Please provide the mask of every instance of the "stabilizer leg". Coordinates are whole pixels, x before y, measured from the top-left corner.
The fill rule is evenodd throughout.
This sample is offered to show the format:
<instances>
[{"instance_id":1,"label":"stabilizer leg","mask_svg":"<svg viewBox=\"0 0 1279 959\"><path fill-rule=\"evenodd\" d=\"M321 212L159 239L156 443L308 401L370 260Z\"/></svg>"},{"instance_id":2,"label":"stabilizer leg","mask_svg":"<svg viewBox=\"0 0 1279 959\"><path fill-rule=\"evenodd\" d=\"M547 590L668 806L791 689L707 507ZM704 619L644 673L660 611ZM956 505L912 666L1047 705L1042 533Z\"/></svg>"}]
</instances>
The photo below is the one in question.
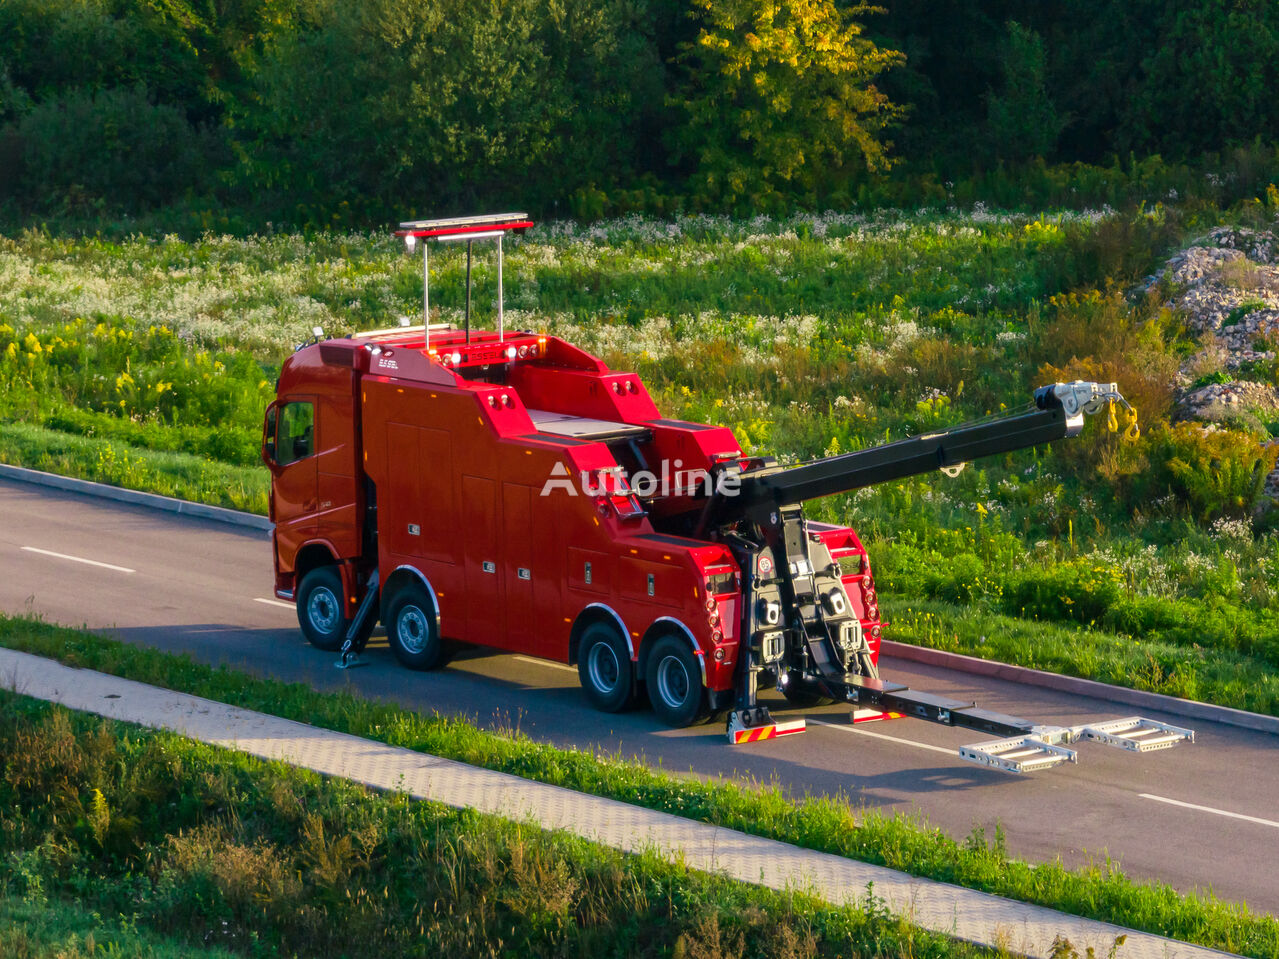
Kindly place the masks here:
<instances>
[{"instance_id":1,"label":"stabilizer leg","mask_svg":"<svg viewBox=\"0 0 1279 959\"><path fill-rule=\"evenodd\" d=\"M349 627L341 651L341 656L335 667L343 670L357 667L364 664L359 658L367 643L367 638L371 630L364 628L373 612L378 592L379 574L375 569L369 580L365 594Z\"/></svg>"}]
</instances>

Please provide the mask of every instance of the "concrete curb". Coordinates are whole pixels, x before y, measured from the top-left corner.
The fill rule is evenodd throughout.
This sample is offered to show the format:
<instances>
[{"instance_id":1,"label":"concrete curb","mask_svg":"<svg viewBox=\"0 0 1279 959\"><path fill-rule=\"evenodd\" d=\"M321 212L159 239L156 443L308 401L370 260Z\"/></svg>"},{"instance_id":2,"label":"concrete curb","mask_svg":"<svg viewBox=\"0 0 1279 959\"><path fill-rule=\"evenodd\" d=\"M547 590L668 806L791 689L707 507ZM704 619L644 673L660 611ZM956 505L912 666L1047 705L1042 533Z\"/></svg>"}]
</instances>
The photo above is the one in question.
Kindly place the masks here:
<instances>
[{"instance_id":1,"label":"concrete curb","mask_svg":"<svg viewBox=\"0 0 1279 959\"><path fill-rule=\"evenodd\" d=\"M54 488L145 507L269 532L274 526L267 517L231 509L195 503L172 497L132 490L10 465L0 464L0 478Z\"/></svg>"},{"instance_id":2,"label":"concrete curb","mask_svg":"<svg viewBox=\"0 0 1279 959\"><path fill-rule=\"evenodd\" d=\"M1109 701L1170 714L1279 735L1279 717L1270 716L1087 680L965 655L890 641L882 641L881 652L886 656L983 676Z\"/></svg>"}]
</instances>

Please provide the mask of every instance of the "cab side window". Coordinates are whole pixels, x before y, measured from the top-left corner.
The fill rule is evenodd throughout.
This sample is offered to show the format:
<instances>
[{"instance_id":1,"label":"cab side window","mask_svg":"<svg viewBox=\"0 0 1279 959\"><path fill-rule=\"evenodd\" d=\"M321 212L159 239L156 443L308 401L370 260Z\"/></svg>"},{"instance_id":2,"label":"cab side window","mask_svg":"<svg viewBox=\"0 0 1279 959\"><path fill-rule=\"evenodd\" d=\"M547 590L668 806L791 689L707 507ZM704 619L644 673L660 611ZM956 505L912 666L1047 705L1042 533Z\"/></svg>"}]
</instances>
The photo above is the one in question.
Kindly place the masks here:
<instances>
[{"instance_id":1,"label":"cab side window","mask_svg":"<svg viewBox=\"0 0 1279 959\"><path fill-rule=\"evenodd\" d=\"M280 407L278 418L278 430L276 446L276 462L280 465L286 465L314 454L314 405L310 402L291 402Z\"/></svg>"}]
</instances>

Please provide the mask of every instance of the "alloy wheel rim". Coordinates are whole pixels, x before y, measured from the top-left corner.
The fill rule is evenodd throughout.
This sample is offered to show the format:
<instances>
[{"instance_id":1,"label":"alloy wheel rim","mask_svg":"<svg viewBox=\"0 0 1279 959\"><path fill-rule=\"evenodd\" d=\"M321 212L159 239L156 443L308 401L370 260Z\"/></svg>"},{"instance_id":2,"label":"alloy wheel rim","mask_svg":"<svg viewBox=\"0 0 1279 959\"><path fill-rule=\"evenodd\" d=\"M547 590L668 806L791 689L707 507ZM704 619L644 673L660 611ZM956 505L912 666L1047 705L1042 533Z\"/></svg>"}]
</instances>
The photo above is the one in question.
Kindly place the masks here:
<instances>
[{"instance_id":1,"label":"alloy wheel rim","mask_svg":"<svg viewBox=\"0 0 1279 959\"><path fill-rule=\"evenodd\" d=\"M326 587L321 587L312 591L308 599L307 608L307 615L312 625L320 632L324 634L332 633L337 627L339 620L338 602L331 590Z\"/></svg>"},{"instance_id":2,"label":"alloy wheel rim","mask_svg":"<svg viewBox=\"0 0 1279 959\"><path fill-rule=\"evenodd\" d=\"M400 614L397 625L397 636L402 647L407 652L413 654L419 654L425 649L429 635L429 627L426 617L420 608L411 605L405 607Z\"/></svg>"},{"instance_id":3,"label":"alloy wheel rim","mask_svg":"<svg viewBox=\"0 0 1279 959\"><path fill-rule=\"evenodd\" d=\"M675 655L667 655L658 663L657 676L658 693L664 703L671 709L677 709L683 706L689 694L691 686L689 675L683 662Z\"/></svg>"},{"instance_id":4,"label":"alloy wheel rim","mask_svg":"<svg viewBox=\"0 0 1279 959\"><path fill-rule=\"evenodd\" d=\"M620 675L620 665L613 649L605 643L596 643L591 649L588 655L588 670L592 683L597 689L606 694L613 692L618 683Z\"/></svg>"}]
</instances>

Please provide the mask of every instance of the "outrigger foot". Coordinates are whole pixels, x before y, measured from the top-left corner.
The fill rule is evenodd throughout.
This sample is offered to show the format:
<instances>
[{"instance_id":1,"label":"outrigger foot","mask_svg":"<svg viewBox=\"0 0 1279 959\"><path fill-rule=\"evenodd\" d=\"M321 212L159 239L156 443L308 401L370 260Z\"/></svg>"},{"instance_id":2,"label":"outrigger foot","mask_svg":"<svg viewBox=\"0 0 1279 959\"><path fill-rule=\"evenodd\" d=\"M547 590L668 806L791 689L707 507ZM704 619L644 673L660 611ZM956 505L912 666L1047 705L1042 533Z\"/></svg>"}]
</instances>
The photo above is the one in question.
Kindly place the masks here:
<instances>
[{"instance_id":1,"label":"outrigger foot","mask_svg":"<svg viewBox=\"0 0 1279 959\"><path fill-rule=\"evenodd\" d=\"M727 727L727 736L729 743L734 745L770 739L806 731L806 721L802 719L782 722L774 722L766 706L757 706L749 708L733 710L729 717Z\"/></svg>"}]
</instances>

